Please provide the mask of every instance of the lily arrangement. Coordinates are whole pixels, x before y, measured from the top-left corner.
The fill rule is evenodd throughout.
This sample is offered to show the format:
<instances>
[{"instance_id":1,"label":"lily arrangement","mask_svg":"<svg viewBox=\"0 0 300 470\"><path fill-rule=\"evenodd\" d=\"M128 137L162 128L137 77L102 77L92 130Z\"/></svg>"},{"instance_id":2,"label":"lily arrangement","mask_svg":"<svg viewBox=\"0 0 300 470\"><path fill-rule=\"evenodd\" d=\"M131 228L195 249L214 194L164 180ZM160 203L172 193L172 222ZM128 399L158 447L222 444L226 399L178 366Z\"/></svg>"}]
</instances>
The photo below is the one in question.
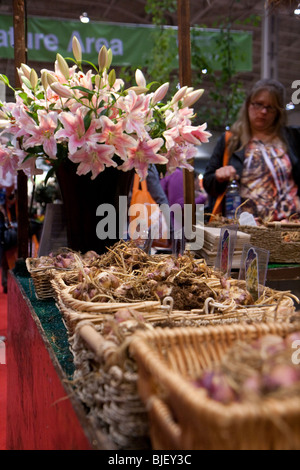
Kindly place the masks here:
<instances>
[{"instance_id":1,"label":"lily arrangement","mask_svg":"<svg viewBox=\"0 0 300 470\"><path fill-rule=\"evenodd\" d=\"M151 93L152 84L147 85L144 75L138 68L135 73L136 85L126 89L123 80L116 77L115 69L110 69L113 54L103 46L98 55L98 66L88 63L91 67L87 72L83 71L82 51L78 39L74 36L72 42L74 59L66 59L57 54L53 71L42 69L39 77L34 69L23 63L18 70L22 88L15 91L5 75L0 75L0 80L14 91L15 102L0 102L0 164L4 178L7 173L15 174L21 168L28 177L44 172L37 167L37 159L42 158L51 168L50 172L55 170L62 159L66 157L77 165L77 175L91 174L91 179L95 179L99 173L112 166L124 171L135 170L142 180L146 178L150 164L164 165L166 172L171 173L178 167L193 169L189 162L197 152L196 146L208 142L211 135L206 129L206 123L196 126L192 125L195 115L192 106L203 95L203 90L198 90L185 86L179 89L165 105L162 100L166 97L169 87L167 82ZM67 60L72 61L75 65L69 66Z\"/></svg>"}]
</instances>

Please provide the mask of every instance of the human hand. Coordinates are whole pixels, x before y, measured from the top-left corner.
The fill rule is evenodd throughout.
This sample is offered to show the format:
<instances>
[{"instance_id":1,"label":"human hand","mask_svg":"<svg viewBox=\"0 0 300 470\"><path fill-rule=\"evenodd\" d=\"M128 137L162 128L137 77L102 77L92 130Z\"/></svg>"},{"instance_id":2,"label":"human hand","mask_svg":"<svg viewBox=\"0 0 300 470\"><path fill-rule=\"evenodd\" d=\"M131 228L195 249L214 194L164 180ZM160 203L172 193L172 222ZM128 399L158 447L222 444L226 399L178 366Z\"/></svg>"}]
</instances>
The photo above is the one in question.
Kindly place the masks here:
<instances>
[{"instance_id":1,"label":"human hand","mask_svg":"<svg viewBox=\"0 0 300 470\"><path fill-rule=\"evenodd\" d=\"M231 165L227 165L217 169L215 172L215 176L218 182L220 182L229 181L237 178L237 176L236 169Z\"/></svg>"}]
</instances>

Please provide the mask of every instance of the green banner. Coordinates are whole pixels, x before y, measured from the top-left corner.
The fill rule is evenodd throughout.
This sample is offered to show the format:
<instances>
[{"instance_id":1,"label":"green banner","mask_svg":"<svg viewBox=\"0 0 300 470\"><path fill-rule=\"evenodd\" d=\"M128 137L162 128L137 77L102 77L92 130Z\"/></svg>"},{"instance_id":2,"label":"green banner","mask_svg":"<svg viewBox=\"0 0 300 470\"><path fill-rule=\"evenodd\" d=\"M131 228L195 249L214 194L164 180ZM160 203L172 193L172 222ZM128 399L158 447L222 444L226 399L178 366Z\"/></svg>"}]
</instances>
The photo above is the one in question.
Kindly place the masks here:
<instances>
[{"instance_id":1,"label":"green banner","mask_svg":"<svg viewBox=\"0 0 300 470\"><path fill-rule=\"evenodd\" d=\"M40 62L54 62L57 52L64 57L72 57L72 38L75 34L81 43L83 54L83 59L97 64L98 53L102 45L112 49L113 55L113 66L128 65L135 67L142 67L146 60L148 51L151 49L152 35L155 30L154 26L129 24L90 22L86 24L76 21L57 20L46 18L29 17L28 22L28 33L27 38L28 60ZM252 34L248 32L231 31L235 52L235 67L237 71L252 71ZM13 17L0 15L0 58L14 58L13 42ZM220 34L218 30L201 29L193 28L193 32L197 37L197 43L207 52L212 54L215 49L215 38ZM169 27L170 34L174 34L174 50L177 51L177 28ZM178 56L174 67L178 67ZM214 68L218 69L218 64L214 63Z\"/></svg>"}]
</instances>

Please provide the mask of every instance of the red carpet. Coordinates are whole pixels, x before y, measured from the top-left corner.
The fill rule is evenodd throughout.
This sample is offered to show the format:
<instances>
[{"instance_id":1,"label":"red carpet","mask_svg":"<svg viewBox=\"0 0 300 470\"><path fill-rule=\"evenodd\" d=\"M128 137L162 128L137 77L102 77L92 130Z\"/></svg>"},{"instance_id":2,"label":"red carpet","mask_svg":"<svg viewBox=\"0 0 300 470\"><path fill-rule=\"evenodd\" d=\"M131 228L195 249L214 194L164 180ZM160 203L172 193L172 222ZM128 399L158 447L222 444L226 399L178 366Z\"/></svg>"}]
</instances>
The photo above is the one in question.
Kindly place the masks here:
<instances>
[{"instance_id":1,"label":"red carpet","mask_svg":"<svg viewBox=\"0 0 300 470\"><path fill-rule=\"evenodd\" d=\"M6 388L7 380L6 382L7 374L6 360L5 349L5 342L2 341L2 337L6 337L7 329L7 294L3 294L3 289L1 283L1 274L0 277L0 450L6 450Z\"/></svg>"}]
</instances>

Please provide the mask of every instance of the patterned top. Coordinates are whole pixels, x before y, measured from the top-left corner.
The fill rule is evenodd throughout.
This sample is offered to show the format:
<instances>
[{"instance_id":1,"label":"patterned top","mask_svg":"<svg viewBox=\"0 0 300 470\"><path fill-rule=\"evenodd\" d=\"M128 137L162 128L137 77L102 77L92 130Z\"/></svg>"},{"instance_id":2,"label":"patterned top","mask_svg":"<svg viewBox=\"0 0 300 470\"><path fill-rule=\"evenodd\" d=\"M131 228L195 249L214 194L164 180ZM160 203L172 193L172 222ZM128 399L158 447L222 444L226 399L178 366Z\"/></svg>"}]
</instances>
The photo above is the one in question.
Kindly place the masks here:
<instances>
[{"instance_id":1,"label":"patterned top","mask_svg":"<svg viewBox=\"0 0 300 470\"><path fill-rule=\"evenodd\" d=\"M281 220L287 218L293 214L300 213L300 200L297 194L298 188L293 179L291 162L280 140L276 140L271 144L263 144L260 140L252 139L246 148L244 166L241 179L241 196L244 200L249 198L250 200L242 207L257 216L267 220Z\"/></svg>"}]
</instances>

